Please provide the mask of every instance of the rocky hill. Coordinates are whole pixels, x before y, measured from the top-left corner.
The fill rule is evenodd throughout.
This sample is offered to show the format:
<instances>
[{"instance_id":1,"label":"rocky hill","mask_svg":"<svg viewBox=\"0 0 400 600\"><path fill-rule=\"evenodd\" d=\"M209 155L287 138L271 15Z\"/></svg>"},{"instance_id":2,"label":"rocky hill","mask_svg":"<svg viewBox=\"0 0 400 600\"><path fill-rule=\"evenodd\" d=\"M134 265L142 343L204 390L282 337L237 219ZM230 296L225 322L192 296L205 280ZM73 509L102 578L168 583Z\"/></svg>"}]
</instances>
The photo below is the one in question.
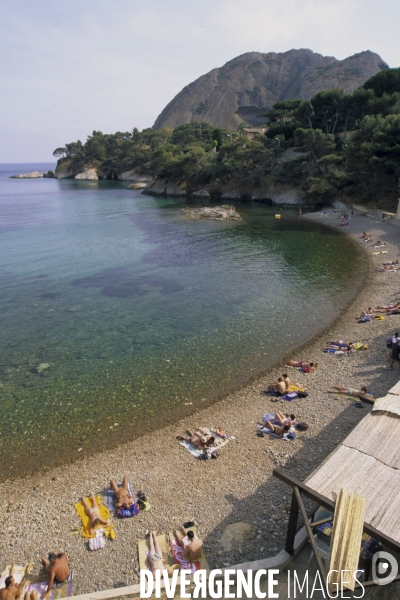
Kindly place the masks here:
<instances>
[{"instance_id":1,"label":"rocky hill","mask_svg":"<svg viewBox=\"0 0 400 600\"><path fill-rule=\"evenodd\" d=\"M340 61L332 57L325 57L308 49L299 49L281 53L265 53L252 52L244 54L226 63L223 67L214 69L187 86L166 106L154 123L154 128L175 127L183 123L204 122L234 131L241 122L257 127L266 123L265 113L277 102L285 99L310 98L320 90L341 87L349 94L373 75L389 66L378 55L370 51L365 51Z\"/></svg>"}]
</instances>

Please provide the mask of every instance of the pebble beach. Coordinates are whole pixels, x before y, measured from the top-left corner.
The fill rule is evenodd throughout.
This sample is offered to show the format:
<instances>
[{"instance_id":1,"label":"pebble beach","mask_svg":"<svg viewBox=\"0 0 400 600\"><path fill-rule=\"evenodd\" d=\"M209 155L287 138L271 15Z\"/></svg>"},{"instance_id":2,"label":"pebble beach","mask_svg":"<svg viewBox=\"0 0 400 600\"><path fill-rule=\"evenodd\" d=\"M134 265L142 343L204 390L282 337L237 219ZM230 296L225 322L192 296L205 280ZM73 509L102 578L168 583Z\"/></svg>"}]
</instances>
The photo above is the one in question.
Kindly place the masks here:
<instances>
[{"instance_id":1,"label":"pebble beach","mask_svg":"<svg viewBox=\"0 0 400 600\"><path fill-rule=\"evenodd\" d=\"M396 260L399 256L400 229L392 223L363 216L354 216L342 233L353 237L365 256L365 278L354 299L342 311L341 317L300 348L288 352L286 359L318 362L318 370L308 374L284 367L284 361L213 405L198 411L174 424L163 427L161 415L158 430L116 448L93 455L84 456L75 463L26 478L6 481L0 485L0 543L1 569L12 562L23 564L34 560L34 574L40 573L40 558L52 548L66 552L74 572L74 594L78 594L139 583L137 543L149 528L168 533L189 519L196 522L210 568L219 568L275 555L283 548L292 490L272 476L273 468L280 467L301 480L305 479L371 409L371 405L338 395L325 393L334 385L358 388L364 383L376 399L397 383L400 373L398 364L390 371L386 341L400 326L400 316L387 316L382 320L359 324L356 317L363 309L400 300L399 284L400 272L384 273L374 271L384 260ZM73 505L91 491L103 496L111 478L121 482L126 473L134 491L143 490L151 504L151 509L130 519L113 518L117 539L107 541L104 550L89 552L87 541L79 535L80 522ZM175 438L189 428L221 426L232 438L217 460L199 461L183 448ZM267 435L262 438L256 436L256 424L265 413L278 411L285 413L294 412L297 420L309 423L309 430L298 433L294 441L286 441ZM269 383L287 371L292 382L306 386L309 396L289 403L279 400L275 402L263 392ZM346 356L322 353L325 342L334 338L369 343L369 349ZM245 522L246 535L236 543L223 534L228 525ZM311 213L302 217L337 227L339 214ZM386 254L373 255L372 244L378 239L384 240ZM373 235L373 243L361 243L358 237L363 230Z\"/></svg>"}]
</instances>

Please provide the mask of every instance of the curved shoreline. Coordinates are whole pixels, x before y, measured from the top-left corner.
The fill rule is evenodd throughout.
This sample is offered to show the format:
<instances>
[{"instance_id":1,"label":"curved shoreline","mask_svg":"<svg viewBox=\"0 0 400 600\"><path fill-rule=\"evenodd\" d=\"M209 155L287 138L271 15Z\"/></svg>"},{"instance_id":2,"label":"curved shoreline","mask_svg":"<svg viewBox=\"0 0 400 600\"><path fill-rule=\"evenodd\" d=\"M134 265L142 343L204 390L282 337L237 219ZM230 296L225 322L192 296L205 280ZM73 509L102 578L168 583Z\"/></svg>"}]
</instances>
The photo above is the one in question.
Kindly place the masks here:
<instances>
[{"instance_id":1,"label":"curved shoreline","mask_svg":"<svg viewBox=\"0 0 400 600\"><path fill-rule=\"evenodd\" d=\"M288 404L281 401L273 405L262 392L269 380L282 372L281 361L266 372L253 378L233 392L222 396L220 402L196 411L165 427L124 445L33 477L25 477L18 485L18 506L13 502L16 486L14 481L5 481L0 488L0 502L4 517L1 528L0 551L7 561L26 562L40 557L46 548L53 546L66 551L75 570L75 594L135 583L138 576L136 542L149 527L168 532L185 520L196 518L211 568L272 556L281 547L285 532L289 498L288 488L271 477L273 467L284 464L293 475L303 479L327 456L370 408L356 409L352 400L325 394L327 387L336 384L369 384L375 396L383 395L397 381L399 373L387 369L387 353L384 342L400 324L400 316L394 316L381 321L358 325L354 317L356 311L366 306L392 300L396 293L400 273L375 273L370 266L382 261L382 257L368 256L371 251L367 243L362 247L366 256L365 277L360 283L362 295L356 290L339 317L304 343L289 350L287 354L300 359L317 360L321 367L309 376L290 369L289 377L307 386L310 397ZM82 538L70 535L70 530L79 525L73 505L82 494L89 491L102 492L111 477L120 479L127 471L135 491L142 488L148 496L153 509L134 518L116 522L117 539L107 544L101 553L88 553ZM177 443L174 436L188 427L222 425L234 438L216 461L197 461ZM255 424L266 410L293 411L299 419L309 422L309 430L299 434L293 443L267 437L261 439L255 436ZM399 231L392 225L357 216L343 234L354 236L367 227L389 241L387 258L397 258ZM321 352L321 342L329 334L333 336L363 339L371 344L370 350L346 357L326 355ZM226 525L242 520L250 524L251 530L247 538L228 551L221 546L220 539ZM319 219L317 214L305 218Z\"/></svg>"}]
</instances>

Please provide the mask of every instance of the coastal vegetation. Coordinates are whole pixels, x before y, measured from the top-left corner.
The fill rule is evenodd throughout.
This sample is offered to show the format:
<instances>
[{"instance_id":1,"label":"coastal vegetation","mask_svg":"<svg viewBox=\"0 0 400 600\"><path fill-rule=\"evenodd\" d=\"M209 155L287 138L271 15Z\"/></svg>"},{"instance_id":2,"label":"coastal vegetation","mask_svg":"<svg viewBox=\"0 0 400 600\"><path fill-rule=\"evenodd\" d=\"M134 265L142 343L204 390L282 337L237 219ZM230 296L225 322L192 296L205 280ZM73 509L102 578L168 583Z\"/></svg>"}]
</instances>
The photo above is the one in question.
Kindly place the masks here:
<instances>
[{"instance_id":1,"label":"coastal vegetation","mask_svg":"<svg viewBox=\"0 0 400 600\"><path fill-rule=\"evenodd\" d=\"M247 140L244 128L232 132L202 122L193 122L159 130L151 128L106 134L95 130L83 144L79 139L55 150L54 155L59 159L58 167L66 166L73 176L87 168L95 168L102 178L117 179L122 173L133 169L141 174L175 182L183 187L189 193L205 186L212 195L218 196L222 186L236 181L242 190L274 185L289 185L299 189L305 202L331 202L335 197L347 202L396 208L399 194L400 160L400 69L386 69L376 74L350 95L339 88L317 92L310 100L287 100L276 103L268 114L266 133Z\"/></svg>"}]
</instances>

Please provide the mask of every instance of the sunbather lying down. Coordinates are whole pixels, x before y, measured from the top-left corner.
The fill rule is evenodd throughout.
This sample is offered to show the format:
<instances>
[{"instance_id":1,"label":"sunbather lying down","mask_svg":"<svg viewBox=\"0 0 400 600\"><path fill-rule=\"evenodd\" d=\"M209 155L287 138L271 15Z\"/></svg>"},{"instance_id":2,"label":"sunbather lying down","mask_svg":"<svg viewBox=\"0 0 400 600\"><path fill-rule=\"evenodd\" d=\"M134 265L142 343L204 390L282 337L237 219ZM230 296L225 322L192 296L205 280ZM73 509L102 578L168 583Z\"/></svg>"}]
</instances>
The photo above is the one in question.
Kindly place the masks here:
<instances>
[{"instance_id":1,"label":"sunbather lying down","mask_svg":"<svg viewBox=\"0 0 400 600\"><path fill-rule=\"evenodd\" d=\"M355 389L337 386L333 386L334 390L327 390L328 393L340 393L355 397L361 398L367 394L367 387L365 386L361 386L360 390L355 390Z\"/></svg>"},{"instance_id":2,"label":"sunbather lying down","mask_svg":"<svg viewBox=\"0 0 400 600\"><path fill-rule=\"evenodd\" d=\"M278 436L282 438L284 437L284 434L289 432L291 426L289 425L278 426L273 424L269 421L265 421L265 427L266 427L273 433Z\"/></svg>"},{"instance_id":3,"label":"sunbather lying down","mask_svg":"<svg viewBox=\"0 0 400 600\"><path fill-rule=\"evenodd\" d=\"M278 421L279 425L283 426L285 425L294 426L296 422L296 419L294 414L292 414L284 416L282 412L277 411L274 415L274 416L269 419L260 421L258 424L263 426L267 426L266 425L267 422L275 420Z\"/></svg>"},{"instance_id":4,"label":"sunbather lying down","mask_svg":"<svg viewBox=\"0 0 400 600\"><path fill-rule=\"evenodd\" d=\"M310 372L314 370L318 367L318 363L311 362L297 361L296 361L291 360L286 363L286 366L294 367L298 367L305 372Z\"/></svg>"},{"instance_id":5,"label":"sunbather lying down","mask_svg":"<svg viewBox=\"0 0 400 600\"><path fill-rule=\"evenodd\" d=\"M82 501L84 505L86 514L87 514L90 520L89 532L92 536L95 532L95 530L102 526L106 526L109 525L109 522L105 520L100 516L99 509L96 499L92 491L90 495L92 503L92 508L83 496Z\"/></svg>"},{"instance_id":6,"label":"sunbather lying down","mask_svg":"<svg viewBox=\"0 0 400 600\"><path fill-rule=\"evenodd\" d=\"M384 306L377 306L375 310L385 311L389 311L395 309L400 308L400 302L397 302L397 303Z\"/></svg>"},{"instance_id":7,"label":"sunbather lying down","mask_svg":"<svg viewBox=\"0 0 400 600\"><path fill-rule=\"evenodd\" d=\"M129 494L128 487L128 480L127 476L124 476L122 486L123 487L119 488L113 479L112 481L111 479L110 486L113 490L115 494L116 498L114 502L115 507L119 509L121 507L128 509L132 506L133 502L133 497Z\"/></svg>"},{"instance_id":8,"label":"sunbather lying down","mask_svg":"<svg viewBox=\"0 0 400 600\"><path fill-rule=\"evenodd\" d=\"M205 449L210 447L214 445L215 440L214 436L210 435L204 430L199 428L197 432L192 430L187 430L189 437L185 437L181 435L177 435L176 439L188 442L200 449Z\"/></svg>"},{"instance_id":9,"label":"sunbather lying down","mask_svg":"<svg viewBox=\"0 0 400 600\"><path fill-rule=\"evenodd\" d=\"M149 553L147 561L150 569L153 573L158 570L160 571L167 570L169 575L174 569L179 568L179 565L174 565L170 567L168 564L164 566L162 551L160 547L157 539L157 535L156 531L148 531L149 539Z\"/></svg>"},{"instance_id":10,"label":"sunbather lying down","mask_svg":"<svg viewBox=\"0 0 400 600\"><path fill-rule=\"evenodd\" d=\"M375 242L372 246L373 247L379 247L387 245L385 244L387 243L380 241L382 240L379 240Z\"/></svg>"},{"instance_id":11,"label":"sunbather lying down","mask_svg":"<svg viewBox=\"0 0 400 600\"><path fill-rule=\"evenodd\" d=\"M392 272L400 270L400 267L392 265L390 266L377 267L375 270L377 272Z\"/></svg>"}]
</instances>

